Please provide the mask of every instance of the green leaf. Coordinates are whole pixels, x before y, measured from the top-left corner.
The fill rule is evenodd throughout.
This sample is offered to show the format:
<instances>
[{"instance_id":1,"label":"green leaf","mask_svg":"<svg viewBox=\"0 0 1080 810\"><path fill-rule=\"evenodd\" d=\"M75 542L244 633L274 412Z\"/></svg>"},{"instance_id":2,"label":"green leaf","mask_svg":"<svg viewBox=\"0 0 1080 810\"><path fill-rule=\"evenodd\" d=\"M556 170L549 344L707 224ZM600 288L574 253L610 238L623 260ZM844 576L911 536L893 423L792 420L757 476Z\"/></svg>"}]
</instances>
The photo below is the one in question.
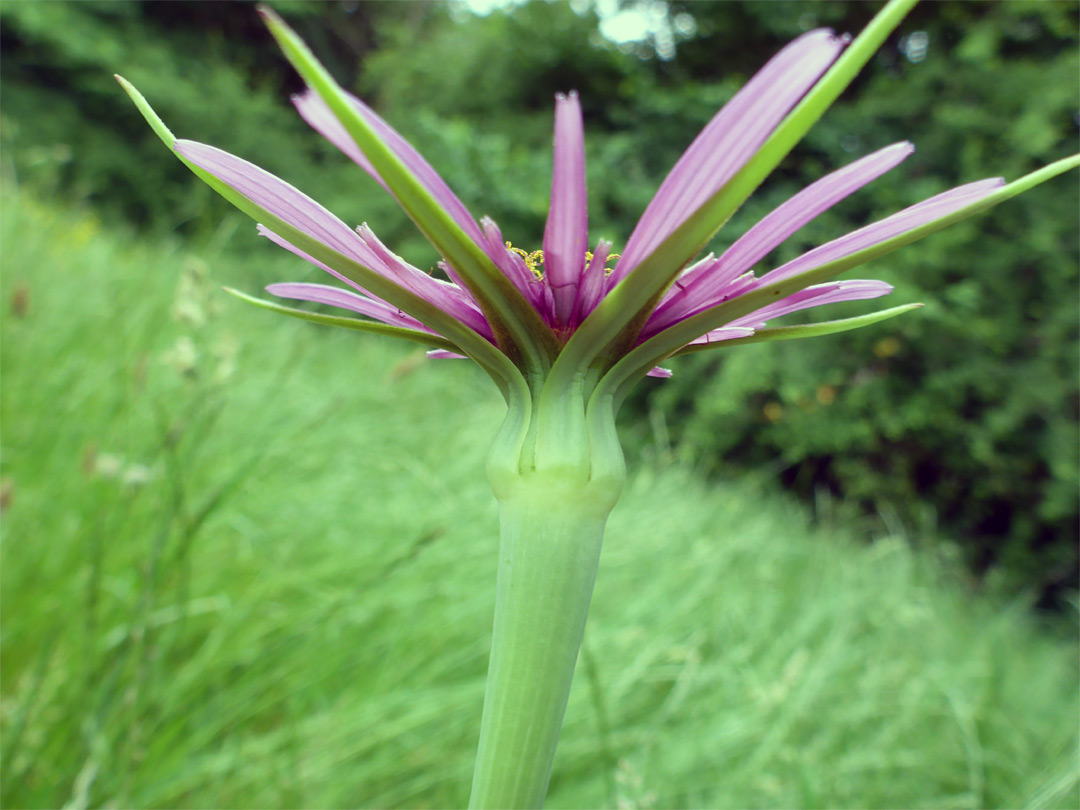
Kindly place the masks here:
<instances>
[{"instance_id":1,"label":"green leaf","mask_svg":"<svg viewBox=\"0 0 1080 810\"><path fill-rule=\"evenodd\" d=\"M702 344L687 345L675 352L670 356L679 356L687 354L745 344L816 337L834 334L868 326L922 307L922 303L914 303L877 311L859 316L804 325L783 326L759 329L751 336Z\"/></svg>"},{"instance_id":2,"label":"green leaf","mask_svg":"<svg viewBox=\"0 0 1080 810\"><path fill-rule=\"evenodd\" d=\"M420 331L352 317L329 315L287 306L252 296L230 287L224 287L224 291L237 298L260 308L318 324L343 328L383 335L441 349L462 353L461 349L451 342L439 336Z\"/></svg>"}]
</instances>

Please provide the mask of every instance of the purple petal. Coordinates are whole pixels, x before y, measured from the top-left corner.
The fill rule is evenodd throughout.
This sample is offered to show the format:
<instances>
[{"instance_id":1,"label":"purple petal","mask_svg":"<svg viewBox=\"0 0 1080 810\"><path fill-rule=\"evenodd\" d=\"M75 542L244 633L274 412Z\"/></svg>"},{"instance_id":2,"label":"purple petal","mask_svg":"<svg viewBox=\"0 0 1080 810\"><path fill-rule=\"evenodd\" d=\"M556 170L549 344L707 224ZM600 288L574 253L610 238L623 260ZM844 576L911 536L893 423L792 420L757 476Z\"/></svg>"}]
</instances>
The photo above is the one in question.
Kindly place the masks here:
<instances>
[{"instance_id":1,"label":"purple petal","mask_svg":"<svg viewBox=\"0 0 1080 810\"><path fill-rule=\"evenodd\" d=\"M754 154L784 117L836 59L846 42L827 29L806 33L788 45L763 67L718 113L689 147L666 178L630 237L612 276L612 283L620 281L695 211L719 190Z\"/></svg>"},{"instance_id":2,"label":"purple petal","mask_svg":"<svg viewBox=\"0 0 1080 810\"><path fill-rule=\"evenodd\" d=\"M291 252L295 255L316 266L341 281L351 286L369 298L375 297L367 290L352 280L312 257L272 231L261 224L257 224L258 233L279 246Z\"/></svg>"},{"instance_id":3,"label":"purple petal","mask_svg":"<svg viewBox=\"0 0 1080 810\"><path fill-rule=\"evenodd\" d=\"M509 277L528 300L533 301L537 293L529 289L508 265L506 258L507 251L500 237L493 244L465 206L436 171L413 146L359 98L346 93L355 108L444 210L448 213L465 234L483 249L497 266ZM392 194L389 188L359 147L322 98L309 88L304 93L292 96L294 105L304 120L362 168ZM466 288L452 267L446 266L445 271L460 287Z\"/></svg>"},{"instance_id":4,"label":"purple petal","mask_svg":"<svg viewBox=\"0 0 1080 810\"><path fill-rule=\"evenodd\" d=\"M775 209L742 236L715 262L697 264L681 276L649 320L648 332L655 333L732 295L727 287L803 226L852 193L896 166L915 151L909 142L902 142L880 150L818 180Z\"/></svg>"},{"instance_id":5,"label":"purple petal","mask_svg":"<svg viewBox=\"0 0 1080 810\"><path fill-rule=\"evenodd\" d=\"M434 350L429 350L426 354L427 357L433 359L467 359L467 356L447 350L436 349Z\"/></svg>"},{"instance_id":6,"label":"purple petal","mask_svg":"<svg viewBox=\"0 0 1080 810\"><path fill-rule=\"evenodd\" d=\"M507 247L500 230L496 223L487 216L481 219L484 240L482 244L486 252L496 265L534 308L550 323L553 317L553 302L550 289L530 270L521 256Z\"/></svg>"},{"instance_id":7,"label":"purple petal","mask_svg":"<svg viewBox=\"0 0 1080 810\"><path fill-rule=\"evenodd\" d=\"M388 249L367 225L363 223L357 231L364 243L378 259L383 272L403 287L428 302L436 306L490 340L494 337L489 325L468 291L454 284L437 279L411 265Z\"/></svg>"},{"instance_id":8,"label":"purple petal","mask_svg":"<svg viewBox=\"0 0 1080 810\"><path fill-rule=\"evenodd\" d=\"M682 271L665 293L662 300L666 301L678 295L695 281L695 279L709 267L715 264L717 260L714 253L709 253Z\"/></svg>"},{"instance_id":9,"label":"purple petal","mask_svg":"<svg viewBox=\"0 0 1080 810\"><path fill-rule=\"evenodd\" d=\"M276 283L266 287L267 291L279 297L313 302L350 310L390 325L413 329L432 334L436 332L410 316L382 301L373 299L339 288L320 284L298 283Z\"/></svg>"},{"instance_id":10,"label":"purple petal","mask_svg":"<svg viewBox=\"0 0 1080 810\"><path fill-rule=\"evenodd\" d=\"M358 165L389 192L388 188L373 166L345 128L318 94L308 88L304 93L293 95L291 100L301 117L314 129Z\"/></svg>"},{"instance_id":11,"label":"purple petal","mask_svg":"<svg viewBox=\"0 0 1080 810\"><path fill-rule=\"evenodd\" d=\"M756 286L762 286L793 276L847 256L902 234L947 215L978 200L1005 184L1002 178L991 178L962 186L935 196L886 218L816 248L759 278Z\"/></svg>"},{"instance_id":12,"label":"purple petal","mask_svg":"<svg viewBox=\"0 0 1080 810\"><path fill-rule=\"evenodd\" d=\"M808 287L782 299L737 319L725 327L750 327L754 329L762 328L766 321L809 308L846 301L873 299L893 292L893 287L886 282L875 280L842 280Z\"/></svg>"},{"instance_id":13,"label":"purple petal","mask_svg":"<svg viewBox=\"0 0 1080 810\"><path fill-rule=\"evenodd\" d=\"M367 267L401 286L460 321L488 339L492 339L492 333L486 321L462 290L433 278L397 259L396 265L388 265L382 257L361 240L362 244L369 254ZM369 298L383 302L363 287L325 264L315 259L263 225L258 225L260 234L354 288ZM393 256L374 236L368 228L371 240L388 255Z\"/></svg>"},{"instance_id":14,"label":"purple petal","mask_svg":"<svg viewBox=\"0 0 1080 810\"><path fill-rule=\"evenodd\" d=\"M581 276L585 268L585 255L588 247L587 234L587 207L583 119L577 92L571 92L568 96L556 95L552 189L548 218L543 239L544 263L547 284L553 291L556 324L565 326L570 324Z\"/></svg>"},{"instance_id":15,"label":"purple petal","mask_svg":"<svg viewBox=\"0 0 1080 810\"><path fill-rule=\"evenodd\" d=\"M604 295L606 288L606 264L612 244L605 240L599 240L591 260L583 273L570 323L575 329L592 312Z\"/></svg>"},{"instance_id":16,"label":"purple petal","mask_svg":"<svg viewBox=\"0 0 1080 810\"><path fill-rule=\"evenodd\" d=\"M656 366L646 373L646 376L660 378L669 378L673 376L672 370Z\"/></svg>"},{"instance_id":17,"label":"purple petal","mask_svg":"<svg viewBox=\"0 0 1080 810\"><path fill-rule=\"evenodd\" d=\"M754 328L726 326L713 330L698 338L692 341L688 345L706 344L739 338L752 336L755 332Z\"/></svg>"},{"instance_id":18,"label":"purple petal","mask_svg":"<svg viewBox=\"0 0 1080 810\"><path fill-rule=\"evenodd\" d=\"M273 215L344 256L393 281L490 339L493 335L485 319L463 290L437 280L410 266L385 248L368 229L366 239L354 232L342 221L309 197L273 175L246 161L214 147L189 141L177 141L176 151ZM260 231L276 242L340 279L344 277L268 229L264 228Z\"/></svg>"},{"instance_id":19,"label":"purple petal","mask_svg":"<svg viewBox=\"0 0 1080 810\"><path fill-rule=\"evenodd\" d=\"M681 295L677 298L670 299L653 313L647 321L641 332L640 339L646 339L683 320L719 304L737 297L758 286L759 281L751 270L729 281L718 293L711 297L699 295ZM703 274L709 272L711 268L719 264L720 260L710 260L695 266Z\"/></svg>"},{"instance_id":20,"label":"purple petal","mask_svg":"<svg viewBox=\"0 0 1080 810\"><path fill-rule=\"evenodd\" d=\"M476 222L465 206L429 163L397 132L359 98L346 94L358 112L439 204L475 243L483 244L482 234ZM344 127L319 95L308 88L304 93L293 97L293 103L304 120L388 189L385 183Z\"/></svg>"},{"instance_id":21,"label":"purple petal","mask_svg":"<svg viewBox=\"0 0 1080 810\"><path fill-rule=\"evenodd\" d=\"M200 168L210 173L261 208L337 252L367 267L372 268L373 257L362 241L346 224L314 200L279 178L248 162L215 147L187 140L177 140L175 147L177 152Z\"/></svg>"}]
</instances>

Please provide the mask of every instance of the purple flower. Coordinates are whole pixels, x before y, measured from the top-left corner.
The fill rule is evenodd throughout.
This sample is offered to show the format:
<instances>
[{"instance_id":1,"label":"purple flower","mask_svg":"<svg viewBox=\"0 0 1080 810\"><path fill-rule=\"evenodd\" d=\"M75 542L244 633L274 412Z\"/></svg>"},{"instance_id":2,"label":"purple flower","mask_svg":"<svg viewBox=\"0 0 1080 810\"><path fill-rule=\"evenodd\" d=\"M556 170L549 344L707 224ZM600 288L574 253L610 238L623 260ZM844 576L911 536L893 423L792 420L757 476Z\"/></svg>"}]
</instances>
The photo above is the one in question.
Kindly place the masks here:
<instances>
[{"instance_id":1,"label":"purple flower","mask_svg":"<svg viewBox=\"0 0 1080 810\"><path fill-rule=\"evenodd\" d=\"M443 256L444 281L414 266L388 249L366 224L352 228L296 188L244 160L211 146L172 137L133 88L125 85L162 136L199 175L260 222L259 233L337 278L346 288L310 283L274 283L266 289L277 296L335 306L364 316L347 325L381 330L435 347L432 357L472 356L490 372L507 358L523 373L542 380L566 350L574 357L564 363L605 373L624 360L623 377L671 374L652 364L672 355L733 341L771 340L843 331L909 310L913 305L809 327L768 328L771 319L820 305L885 296L893 287L881 281L833 281L831 277L1033 186L1027 177L1004 190L1000 177L971 183L936 196L812 250L782 266L755 272L767 255L815 217L903 161L915 148L907 141L885 147L814 182L765 217L720 255L696 258L719 228L854 75L841 56L851 40L824 29L808 32L780 51L717 113L670 171L617 257L602 239L589 251L584 136L581 107L576 92L556 96L551 197L542 250L530 254L509 245L495 222L485 216L478 222L428 162L365 103L340 89L281 20L264 11L272 31L312 88L293 99L300 116L393 194ZM1073 158L1043 170L1049 177L1077 163ZM319 316L283 307L273 308L314 320ZM867 53L852 58L857 70Z\"/></svg>"}]
</instances>

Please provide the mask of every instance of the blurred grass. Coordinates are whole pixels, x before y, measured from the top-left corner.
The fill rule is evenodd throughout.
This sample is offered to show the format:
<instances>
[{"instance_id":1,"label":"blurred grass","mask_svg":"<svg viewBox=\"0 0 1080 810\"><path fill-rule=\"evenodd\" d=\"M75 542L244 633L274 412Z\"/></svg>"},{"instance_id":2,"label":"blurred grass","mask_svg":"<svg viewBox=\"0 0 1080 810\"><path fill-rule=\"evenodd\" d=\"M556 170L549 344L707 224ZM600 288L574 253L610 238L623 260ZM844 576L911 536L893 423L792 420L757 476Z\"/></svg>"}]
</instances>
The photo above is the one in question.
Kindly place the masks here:
<instances>
[{"instance_id":1,"label":"blurred grass","mask_svg":"<svg viewBox=\"0 0 1080 810\"><path fill-rule=\"evenodd\" d=\"M241 234L249 259L226 255L212 243L197 250L103 230L90 212L48 204L8 187L2 195L2 573L2 804L6 807L445 807L465 804L479 718L493 598L496 512L483 472L484 454L502 411L491 386L465 363L428 362L414 349L274 318L225 299L216 287L299 278L300 264ZM590 621L551 788L549 807L1077 807L1077 644L1064 629L1039 626L1024 604L973 596L947 561L916 555L902 537L881 538L868 547L843 526L812 526L804 511L750 479L707 488L682 468L637 468L611 521Z\"/></svg>"}]
</instances>

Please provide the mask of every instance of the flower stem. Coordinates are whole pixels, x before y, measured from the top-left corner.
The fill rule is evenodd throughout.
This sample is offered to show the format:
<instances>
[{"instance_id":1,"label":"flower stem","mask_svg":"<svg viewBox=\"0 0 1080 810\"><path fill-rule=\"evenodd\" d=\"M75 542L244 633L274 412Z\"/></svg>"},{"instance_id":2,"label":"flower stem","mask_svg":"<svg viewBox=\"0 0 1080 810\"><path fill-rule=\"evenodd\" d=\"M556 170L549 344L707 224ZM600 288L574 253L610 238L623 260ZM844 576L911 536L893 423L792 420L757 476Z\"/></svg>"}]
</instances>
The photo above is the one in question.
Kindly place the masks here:
<instances>
[{"instance_id":1,"label":"flower stem","mask_svg":"<svg viewBox=\"0 0 1080 810\"><path fill-rule=\"evenodd\" d=\"M596 498L590 487L571 486L565 477L534 473L522 475L519 485L500 491L501 535L493 639L478 753L470 803L471 808L539 808L543 804L595 580L605 522L615 498Z\"/></svg>"}]
</instances>

